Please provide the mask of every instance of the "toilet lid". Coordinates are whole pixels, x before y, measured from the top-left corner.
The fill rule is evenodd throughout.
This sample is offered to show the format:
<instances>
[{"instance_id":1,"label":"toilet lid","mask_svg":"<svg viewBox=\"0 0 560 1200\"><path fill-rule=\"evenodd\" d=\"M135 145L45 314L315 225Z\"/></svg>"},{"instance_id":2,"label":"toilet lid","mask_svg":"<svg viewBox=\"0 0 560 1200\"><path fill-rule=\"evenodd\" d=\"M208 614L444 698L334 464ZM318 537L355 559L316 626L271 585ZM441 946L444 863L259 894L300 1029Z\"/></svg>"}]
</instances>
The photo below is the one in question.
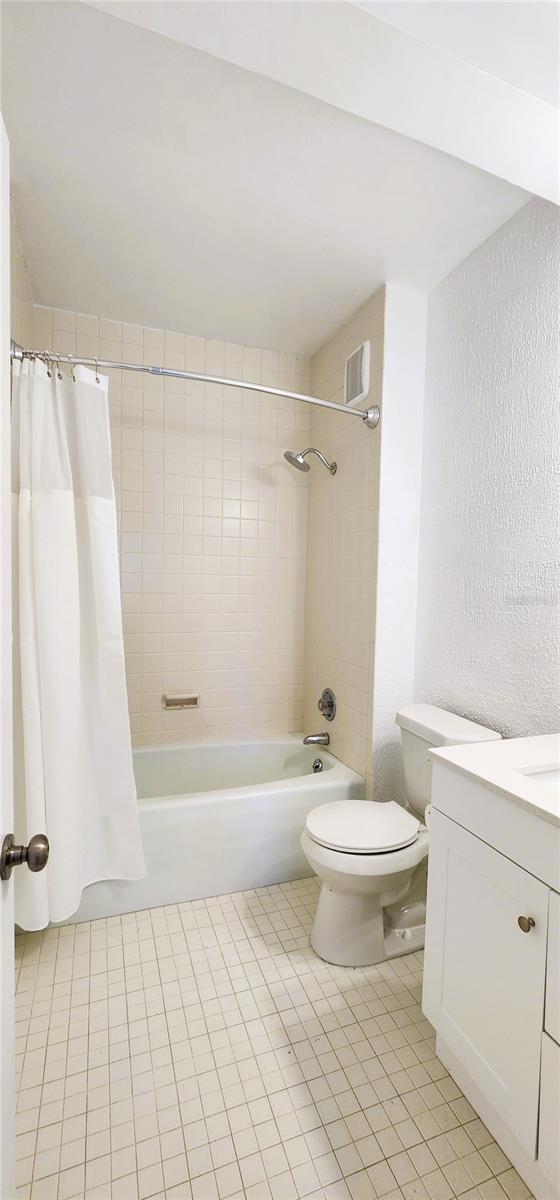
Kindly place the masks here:
<instances>
[{"instance_id":1,"label":"toilet lid","mask_svg":"<svg viewBox=\"0 0 560 1200\"><path fill-rule=\"evenodd\" d=\"M351 801L347 800L327 803L317 807L308 814L305 828L312 839L325 847L351 853L381 853L399 849L409 845L418 839L419 821L396 802Z\"/></svg>"}]
</instances>

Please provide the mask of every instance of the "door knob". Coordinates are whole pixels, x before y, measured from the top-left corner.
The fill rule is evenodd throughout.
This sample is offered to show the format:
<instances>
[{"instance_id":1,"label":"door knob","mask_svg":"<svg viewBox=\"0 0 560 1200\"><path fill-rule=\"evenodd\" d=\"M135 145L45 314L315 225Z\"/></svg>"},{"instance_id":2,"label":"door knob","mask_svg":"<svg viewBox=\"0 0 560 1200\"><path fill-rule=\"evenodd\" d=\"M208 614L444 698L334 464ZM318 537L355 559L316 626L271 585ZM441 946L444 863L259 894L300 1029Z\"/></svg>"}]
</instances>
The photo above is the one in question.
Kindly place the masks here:
<instances>
[{"instance_id":1,"label":"door knob","mask_svg":"<svg viewBox=\"0 0 560 1200\"><path fill-rule=\"evenodd\" d=\"M49 855L49 843L45 834L34 835L27 846L15 845L14 834L8 834L4 839L0 853L0 880L8 880L14 867L26 862L28 867L33 872L39 872L46 866Z\"/></svg>"},{"instance_id":2,"label":"door knob","mask_svg":"<svg viewBox=\"0 0 560 1200\"><path fill-rule=\"evenodd\" d=\"M518 916L518 925L521 930L525 933L529 933L531 929L535 927L535 922L532 917Z\"/></svg>"}]
</instances>

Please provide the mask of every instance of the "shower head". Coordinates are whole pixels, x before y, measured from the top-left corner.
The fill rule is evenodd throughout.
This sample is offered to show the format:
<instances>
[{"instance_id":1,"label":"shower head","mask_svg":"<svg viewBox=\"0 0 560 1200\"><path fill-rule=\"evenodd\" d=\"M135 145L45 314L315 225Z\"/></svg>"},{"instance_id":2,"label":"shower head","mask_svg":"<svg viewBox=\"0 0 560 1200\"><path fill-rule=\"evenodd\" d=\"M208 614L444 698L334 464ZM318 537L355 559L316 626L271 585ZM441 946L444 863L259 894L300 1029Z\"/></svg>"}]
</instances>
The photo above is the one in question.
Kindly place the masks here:
<instances>
[{"instance_id":1,"label":"shower head","mask_svg":"<svg viewBox=\"0 0 560 1200\"><path fill-rule=\"evenodd\" d=\"M333 476L337 470L337 466L336 462L329 463L323 454L315 448L310 447L298 453L288 450L284 452L284 457L288 463L297 469L306 472L310 470L309 463L305 461L307 455L312 454L316 455Z\"/></svg>"},{"instance_id":2,"label":"shower head","mask_svg":"<svg viewBox=\"0 0 560 1200\"><path fill-rule=\"evenodd\" d=\"M310 469L309 463L305 461L302 452L298 453L288 450L284 452L284 457L288 463L297 469L304 472L308 472Z\"/></svg>"}]
</instances>

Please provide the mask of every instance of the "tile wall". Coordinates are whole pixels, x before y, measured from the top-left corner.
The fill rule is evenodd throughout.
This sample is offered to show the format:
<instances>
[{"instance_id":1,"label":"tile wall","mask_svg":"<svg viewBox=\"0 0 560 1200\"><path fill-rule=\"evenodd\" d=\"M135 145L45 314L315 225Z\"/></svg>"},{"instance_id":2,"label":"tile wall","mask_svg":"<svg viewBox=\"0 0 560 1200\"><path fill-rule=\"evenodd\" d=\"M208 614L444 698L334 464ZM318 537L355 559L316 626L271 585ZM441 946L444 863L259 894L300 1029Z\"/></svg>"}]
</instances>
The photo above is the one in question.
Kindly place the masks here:
<instances>
[{"instance_id":1,"label":"tile wall","mask_svg":"<svg viewBox=\"0 0 560 1200\"><path fill-rule=\"evenodd\" d=\"M115 371L109 382L114 473L117 491L128 693L134 744L277 734L299 730L302 724L304 611L308 480L284 463L283 450L308 440L309 412L299 403L242 390ZM226 375L298 391L309 390L309 361L292 356L37 306L33 310L33 346L70 353ZM200 694L199 710L167 712L162 709L163 693L187 692Z\"/></svg>"},{"instance_id":2,"label":"tile wall","mask_svg":"<svg viewBox=\"0 0 560 1200\"><path fill-rule=\"evenodd\" d=\"M380 430L370 431L360 422L322 409L311 410L310 442L338 464L336 476L331 476L316 459L310 469L305 646L305 691L304 722L306 733L328 728L334 754L370 781L372 769L373 679L376 599ZM357 312L311 360L311 382L313 394L343 404L345 362L348 355L369 337L371 343L372 361L370 394L361 408L380 403L383 362L384 292L382 288ZM317 700L326 685L334 690L338 704L336 720L328 726L317 711Z\"/></svg>"},{"instance_id":3,"label":"tile wall","mask_svg":"<svg viewBox=\"0 0 560 1200\"><path fill-rule=\"evenodd\" d=\"M317 710L317 700L325 685L334 688L338 702L337 718L329 730L335 755L371 780L380 433L368 431L360 422L262 394L115 372L110 381L111 422L120 537L127 682L134 745L255 736L327 728ZM20 343L38 348L224 374L343 401L345 359L366 337L372 341L372 382L366 406L381 398L385 295L382 289L309 360L34 305L15 228L12 252L13 334ZM296 471L282 459L285 448L300 449L311 443L339 463L333 478L314 460L307 476ZM165 692L199 692L199 711L163 712L161 698Z\"/></svg>"}]
</instances>

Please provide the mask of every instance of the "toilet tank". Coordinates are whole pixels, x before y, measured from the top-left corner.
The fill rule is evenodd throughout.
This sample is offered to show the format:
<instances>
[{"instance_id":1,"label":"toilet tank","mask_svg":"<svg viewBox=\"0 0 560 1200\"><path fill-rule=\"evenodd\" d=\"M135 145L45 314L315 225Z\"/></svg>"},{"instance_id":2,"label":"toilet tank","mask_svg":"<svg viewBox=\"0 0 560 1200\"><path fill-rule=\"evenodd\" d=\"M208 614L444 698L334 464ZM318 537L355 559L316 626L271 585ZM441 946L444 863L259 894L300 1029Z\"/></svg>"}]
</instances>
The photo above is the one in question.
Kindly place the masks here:
<instances>
[{"instance_id":1,"label":"toilet tank","mask_svg":"<svg viewBox=\"0 0 560 1200\"><path fill-rule=\"evenodd\" d=\"M396 723L400 726L405 781L408 804L422 818L430 801L431 787L431 765L428 752L431 748L488 741L501 740L500 734L474 722L429 704L413 704L400 709L396 715Z\"/></svg>"}]
</instances>

